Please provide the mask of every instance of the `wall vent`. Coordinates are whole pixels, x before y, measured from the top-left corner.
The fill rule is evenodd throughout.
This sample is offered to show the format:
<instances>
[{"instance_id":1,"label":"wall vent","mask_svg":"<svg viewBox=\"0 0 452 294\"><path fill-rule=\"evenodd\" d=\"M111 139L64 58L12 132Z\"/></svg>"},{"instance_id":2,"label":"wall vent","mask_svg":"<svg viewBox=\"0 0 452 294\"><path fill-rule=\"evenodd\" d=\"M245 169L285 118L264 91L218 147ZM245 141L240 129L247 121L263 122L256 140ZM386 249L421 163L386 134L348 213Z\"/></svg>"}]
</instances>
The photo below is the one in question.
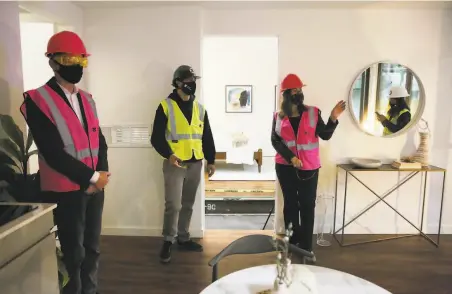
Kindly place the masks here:
<instances>
[{"instance_id":1,"label":"wall vent","mask_svg":"<svg viewBox=\"0 0 452 294\"><path fill-rule=\"evenodd\" d=\"M109 147L134 148L152 148L152 145L150 143L150 129L149 126L145 125L114 125L112 126L101 126L102 131Z\"/></svg>"}]
</instances>

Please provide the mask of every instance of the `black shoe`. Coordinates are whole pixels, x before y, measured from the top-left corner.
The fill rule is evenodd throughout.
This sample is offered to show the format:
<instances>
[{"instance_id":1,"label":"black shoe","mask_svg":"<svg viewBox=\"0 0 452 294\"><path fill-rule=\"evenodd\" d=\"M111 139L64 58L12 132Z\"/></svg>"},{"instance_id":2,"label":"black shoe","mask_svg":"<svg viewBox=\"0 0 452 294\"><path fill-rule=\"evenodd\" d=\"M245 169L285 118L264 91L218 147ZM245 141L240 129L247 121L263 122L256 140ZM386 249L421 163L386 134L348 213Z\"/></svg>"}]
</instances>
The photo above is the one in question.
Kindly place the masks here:
<instances>
[{"instance_id":1,"label":"black shoe","mask_svg":"<svg viewBox=\"0 0 452 294\"><path fill-rule=\"evenodd\" d=\"M203 246L191 240L183 242L177 241L179 250L186 251L199 252L203 252Z\"/></svg>"},{"instance_id":2,"label":"black shoe","mask_svg":"<svg viewBox=\"0 0 452 294\"><path fill-rule=\"evenodd\" d=\"M169 263L171 259L171 254L172 242L168 241L164 241L160 254L160 261L163 263Z\"/></svg>"}]
</instances>

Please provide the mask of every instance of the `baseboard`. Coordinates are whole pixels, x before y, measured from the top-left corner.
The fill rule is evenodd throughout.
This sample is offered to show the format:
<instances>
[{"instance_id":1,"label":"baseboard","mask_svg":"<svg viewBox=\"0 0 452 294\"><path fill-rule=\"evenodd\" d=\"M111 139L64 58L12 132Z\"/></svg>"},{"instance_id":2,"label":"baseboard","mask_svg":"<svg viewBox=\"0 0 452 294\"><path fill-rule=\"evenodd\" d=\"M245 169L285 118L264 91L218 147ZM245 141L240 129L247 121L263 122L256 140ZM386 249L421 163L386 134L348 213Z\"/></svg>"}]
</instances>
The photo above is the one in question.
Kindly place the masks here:
<instances>
[{"instance_id":1,"label":"baseboard","mask_svg":"<svg viewBox=\"0 0 452 294\"><path fill-rule=\"evenodd\" d=\"M121 228L113 227L104 227L102 230L102 235L123 236L141 236L160 237L162 230L159 228L151 228L129 227L119 227ZM203 238L204 234L204 230L200 229L191 231L192 238ZM452 225L447 224L442 226L441 234L452 234ZM438 229L436 225L429 225L426 233L431 234L436 234ZM276 233L280 234L284 234L284 228L279 228ZM369 234L369 232L363 232L363 234ZM398 232L401 234L404 232ZM359 234L358 232L353 234Z\"/></svg>"},{"instance_id":2,"label":"baseboard","mask_svg":"<svg viewBox=\"0 0 452 294\"><path fill-rule=\"evenodd\" d=\"M441 234L452 234L452 224L443 224L441 227ZM428 228L427 232L423 232L425 233L432 234L437 234L438 230L438 225L436 224L431 224L433 225L428 225L427 228Z\"/></svg>"},{"instance_id":3,"label":"baseboard","mask_svg":"<svg viewBox=\"0 0 452 294\"><path fill-rule=\"evenodd\" d=\"M441 230L441 234L452 234L452 225L448 224L444 225L442 225ZM425 235L426 234L437 234L438 230L438 226L437 224L435 225L429 225L426 233L424 230ZM281 227L277 230L274 231L278 234L285 234L284 229L285 228ZM368 232L363 232L361 233L353 232L353 234L371 234ZM415 232L399 232L399 234L410 234ZM315 229L314 232L315 235L317 233ZM328 232L323 232L326 233L330 233ZM387 233L390 234L394 234L392 233Z\"/></svg>"},{"instance_id":4,"label":"baseboard","mask_svg":"<svg viewBox=\"0 0 452 294\"><path fill-rule=\"evenodd\" d=\"M154 228L132 227L103 227L101 234L108 236L108 235L113 236L141 236L158 237L162 236L162 228ZM193 238L204 238L204 230L199 230L192 230L190 233Z\"/></svg>"}]
</instances>

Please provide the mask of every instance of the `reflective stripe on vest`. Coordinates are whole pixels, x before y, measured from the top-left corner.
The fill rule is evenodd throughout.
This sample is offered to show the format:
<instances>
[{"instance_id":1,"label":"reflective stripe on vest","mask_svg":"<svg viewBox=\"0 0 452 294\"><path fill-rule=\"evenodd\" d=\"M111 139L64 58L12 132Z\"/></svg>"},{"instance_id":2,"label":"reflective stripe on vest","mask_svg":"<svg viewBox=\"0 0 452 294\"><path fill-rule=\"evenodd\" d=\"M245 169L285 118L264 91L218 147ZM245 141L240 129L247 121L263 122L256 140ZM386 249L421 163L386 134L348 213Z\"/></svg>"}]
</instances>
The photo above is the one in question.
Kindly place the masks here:
<instances>
[{"instance_id":1,"label":"reflective stripe on vest","mask_svg":"<svg viewBox=\"0 0 452 294\"><path fill-rule=\"evenodd\" d=\"M93 111L93 113L96 119L98 119L97 111L95 103L91 96L91 95L84 91L79 89L79 92L83 94L86 98L91 107Z\"/></svg>"},{"instance_id":2,"label":"reflective stripe on vest","mask_svg":"<svg viewBox=\"0 0 452 294\"><path fill-rule=\"evenodd\" d=\"M193 139L197 139L201 140L202 138L202 134L179 134L177 133L176 124L175 112L170 98L166 98L165 100L168 108L168 120L170 124L170 132L166 134L166 139L170 141L188 140ZM199 115L199 120L204 123L204 119L205 113L203 105L196 101Z\"/></svg>"},{"instance_id":3,"label":"reflective stripe on vest","mask_svg":"<svg viewBox=\"0 0 452 294\"><path fill-rule=\"evenodd\" d=\"M401 110L397 115L391 118L390 118L388 114L386 117L389 121L389 122L393 124L397 124L398 118L403 114L409 112L409 110L405 108L406 109ZM384 136L385 135L389 135L393 133L389 130L389 129L385 127L383 131Z\"/></svg>"},{"instance_id":4,"label":"reflective stripe on vest","mask_svg":"<svg viewBox=\"0 0 452 294\"><path fill-rule=\"evenodd\" d=\"M98 156L99 150L98 148L93 149L87 148L77 151L75 150L75 146L70 132L65 120L58 109L46 88L43 86L37 89L38 93L40 94L47 104L51 112L57 128L65 146L65 151L69 154L75 158L80 160L84 158L93 156L94 157ZM94 115L97 118L96 108L94 102L90 96L83 92L84 96L88 99L89 102L92 107Z\"/></svg>"},{"instance_id":5,"label":"reflective stripe on vest","mask_svg":"<svg viewBox=\"0 0 452 294\"><path fill-rule=\"evenodd\" d=\"M318 148L319 148L319 142L303 144L296 144L296 140L292 140L290 141L284 141L285 145L290 148L297 146L296 147L298 151L304 150L302 151L305 151L314 150ZM309 121L310 127L315 128L315 108L309 106L308 109ZM278 114L277 117L275 128L275 132L282 138L281 134L282 120ZM297 137L297 134L295 134L295 137Z\"/></svg>"}]
</instances>

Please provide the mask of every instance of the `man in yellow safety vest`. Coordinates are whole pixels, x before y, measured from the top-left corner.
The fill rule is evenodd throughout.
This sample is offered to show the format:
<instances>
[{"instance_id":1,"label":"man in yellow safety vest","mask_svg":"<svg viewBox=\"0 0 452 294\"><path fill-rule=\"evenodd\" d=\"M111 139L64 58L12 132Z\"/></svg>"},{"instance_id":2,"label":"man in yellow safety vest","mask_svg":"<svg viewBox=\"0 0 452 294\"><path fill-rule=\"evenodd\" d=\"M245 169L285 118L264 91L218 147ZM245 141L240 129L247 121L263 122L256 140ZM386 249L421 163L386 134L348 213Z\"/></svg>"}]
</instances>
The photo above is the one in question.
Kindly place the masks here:
<instances>
[{"instance_id":1,"label":"man in yellow safety vest","mask_svg":"<svg viewBox=\"0 0 452 294\"><path fill-rule=\"evenodd\" d=\"M206 158L209 177L215 172L215 146L206 110L202 104L195 99L196 81L200 77L196 75L190 66L182 65L174 72L172 84L175 89L168 97L161 102L156 112L151 139L151 143L158 153L164 158L163 167L165 190L165 206L163 230L164 243L160 255L161 262L168 263L171 259L171 248L177 237L177 243L180 250L202 252L204 247L190 239L189 228L196 195L201 178L202 162Z\"/></svg>"},{"instance_id":2,"label":"man in yellow safety vest","mask_svg":"<svg viewBox=\"0 0 452 294\"><path fill-rule=\"evenodd\" d=\"M393 134L401 130L408 125L411 120L411 116L410 109L405 100L405 98L410 96L408 92L405 87L396 86L391 88L389 94L390 102L389 100L390 108L388 111L386 116L376 113L378 119L384 127L383 135L386 136Z\"/></svg>"}]
</instances>

